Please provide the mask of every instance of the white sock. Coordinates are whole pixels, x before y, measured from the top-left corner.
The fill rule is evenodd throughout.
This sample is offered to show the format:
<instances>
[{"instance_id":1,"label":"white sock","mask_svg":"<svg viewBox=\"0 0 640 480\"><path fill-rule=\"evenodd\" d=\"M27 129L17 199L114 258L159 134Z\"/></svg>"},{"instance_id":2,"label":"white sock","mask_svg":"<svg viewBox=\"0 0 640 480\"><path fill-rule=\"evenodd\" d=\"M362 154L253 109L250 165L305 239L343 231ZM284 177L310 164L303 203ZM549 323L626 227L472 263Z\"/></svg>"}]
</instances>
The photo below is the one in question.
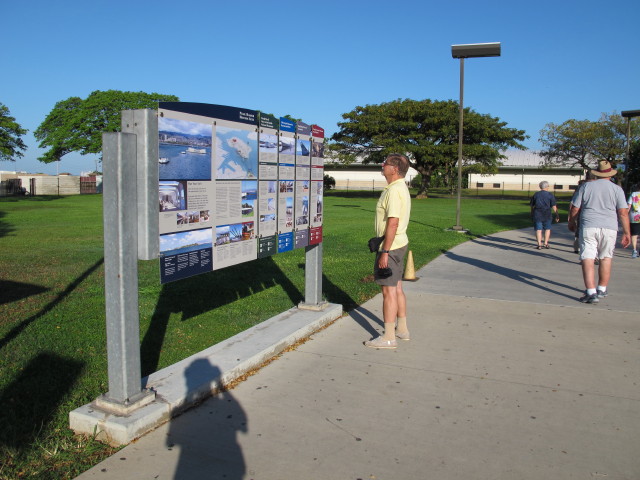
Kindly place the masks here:
<instances>
[{"instance_id":1,"label":"white sock","mask_svg":"<svg viewBox=\"0 0 640 480\"><path fill-rule=\"evenodd\" d=\"M397 324L396 329L398 333L406 333L408 332L407 321L406 317L397 317Z\"/></svg>"},{"instance_id":2,"label":"white sock","mask_svg":"<svg viewBox=\"0 0 640 480\"><path fill-rule=\"evenodd\" d=\"M385 330L383 335L383 339L386 340L395 340L395 322L384 322Z\"/></svg>"},{"instance_id":3,"label":"white sock","mask_svg":"<svg viewBox=\"0 0 640 480\"><path fill-rule=\"evenodd\" d=\"M605 292L607 288L608 287L604 286L598 285L597 290L601 292Z\"/></svg>"},{"instance_id":4,"label":"white sock","mask_svg":"<svg viewBox=\"0 0 640 480\"><path fill-rule=\"evenodd\" d=\"M589 289L587 289L587 294L592 295L597 293L596 290L597 289L591 288Z\"/></svg>"}]
</instances>

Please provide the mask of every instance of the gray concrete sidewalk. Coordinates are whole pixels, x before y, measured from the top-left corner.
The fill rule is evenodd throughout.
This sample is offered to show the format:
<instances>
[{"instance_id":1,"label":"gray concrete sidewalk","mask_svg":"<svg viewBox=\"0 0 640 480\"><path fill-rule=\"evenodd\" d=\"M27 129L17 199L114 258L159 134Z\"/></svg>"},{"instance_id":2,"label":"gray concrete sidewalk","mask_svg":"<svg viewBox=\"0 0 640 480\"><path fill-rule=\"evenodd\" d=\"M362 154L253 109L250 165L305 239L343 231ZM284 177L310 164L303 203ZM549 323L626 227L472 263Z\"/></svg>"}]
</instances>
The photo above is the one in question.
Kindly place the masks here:
<instances>
[{"instance_id":1,"label":"gray concrete sidewalk","mask_svg":"<svg viewBox=\"0 0 640 480\"><path fill-rule=\"evenodd\" d=\"M463 480L476 479L604 478L612 480L640 478L640 326L636 297L640 260L631 260L629 250L616 250L609 296L597 305L581 305L577 300L583 290L580 269L565 225L554 226L550 250L535 250L532 230L510 231L468 242L449 251L416 273L420 280L406 284L412 341L401 342L397 350L375 350L361 344L382 329L380 296L375 297L292 351L288 352L228 392L216 396L138 440L77 478L124 479L413 479Z\"/></svg>"}]
</instances>

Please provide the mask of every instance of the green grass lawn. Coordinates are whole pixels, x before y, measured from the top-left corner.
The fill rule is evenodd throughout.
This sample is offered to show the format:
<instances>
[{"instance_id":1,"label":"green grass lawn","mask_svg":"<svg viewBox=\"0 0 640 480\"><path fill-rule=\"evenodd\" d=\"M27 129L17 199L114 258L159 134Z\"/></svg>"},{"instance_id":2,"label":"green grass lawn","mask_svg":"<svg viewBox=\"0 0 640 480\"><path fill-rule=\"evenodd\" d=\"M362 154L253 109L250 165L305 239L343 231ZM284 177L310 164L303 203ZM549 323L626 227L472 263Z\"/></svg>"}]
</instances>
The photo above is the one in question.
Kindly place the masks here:
<instances>
[{"instance_id":1,"label":"green grass lawn","mask_svg":"<svg viewBox=\"0 0 640 480\"><path fill-rule=\"evenodd\" d=\"M68 428L68 412L91 401L108 390L104 304L102 196L95 196L0 198L0 403L0 478L72 478L116 450L91 440L75 437ZM159 261L139 261L139 296L142 372L144 376L204 349L298 304L304 297L304 249L300 249L160 286ZM347 311L378 293L379 289L371 280L373 258L365 244L373 234L373 217L378 193L332 192L325 196L323 291L327 301L342 304ZM414 200L409 235L416 269L452 247L474 236L483 236L499 231L525 227L530 224L527 197L506 200L463 198L461 224L472 232L468 235L444 230L455 224L456 198L444 197ZM566 213L566 200L560 206Z\"/></svg>"}]
</instances>

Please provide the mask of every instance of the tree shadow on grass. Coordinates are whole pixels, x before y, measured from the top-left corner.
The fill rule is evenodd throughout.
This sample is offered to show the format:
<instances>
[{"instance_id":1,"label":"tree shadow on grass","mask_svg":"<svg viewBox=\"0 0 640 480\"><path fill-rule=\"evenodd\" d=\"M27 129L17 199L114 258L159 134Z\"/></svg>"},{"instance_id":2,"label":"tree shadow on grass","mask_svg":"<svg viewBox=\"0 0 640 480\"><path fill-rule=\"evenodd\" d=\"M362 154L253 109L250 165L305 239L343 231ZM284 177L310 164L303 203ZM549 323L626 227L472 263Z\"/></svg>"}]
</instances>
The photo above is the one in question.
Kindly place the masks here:
<instances>
[{"instance_id":1,"label":"tree shadow on grass","mask_svg":"<svg viewBox=\"0 0 640 480\"><path fill-rule=\"evenodd\" d=\"M323 196L330 197L357 198L376 198L380 196L381 190L374 191L366 190L357 190L349 191L342 190L338 191L325 191Z\"/></svg>"},{"instance_id":2,"label":"tree shadow on grass","mask_svg":"<svg viewBox=\"0 0 640 480\"><path fill-rule=\"evenodd\" d=\"M42 202L59 200L65 197L49 196L33 196L35 197L27 196L10 196L8 197L0 197L0 207L4 204L10 204L20 202L22 203L27 202L31 203L38 202ZM8 223L2 218L6 216L6 212L0 210L0 238L12 234L15 230L14 226Z\"/></svg>"},{"instance_id":3,"label":"tree shadow on grass","mask_svg":"<svg viewBox=\"0 0 640 480\"><path fill-rule=\"evenodd\" d=\"M53 300L46 305L36 314L24 320L14 327L6 334L4 338L0 339L0 349L4 348L4 346L14 339L26 328L32 323L46 314L54 308L68 296L89 276L103 264L105 258L101 258L84 272L70 284Z\"/></svg>"},{"instance_id":4,"label":"tree shadow on grass","mask_svg":"<svg viewBox=\"0 0 640 480\"><path fill-rule=\"evenodd\" d=\"M3 217L6 216L6 212L0 211L0 238L6 236L10 234L15 230L13 226L3 220Z\"/></svg>"},{"instance_id":5,"label":"tree shadow on grass","mask_svg":"<svg viewBox=\"0 0 640 480\"><path fill-rule=\"evenodd\" d=\"M74 386L84 368L84 362L80 362L48 352L43 352L34 357L13 382L0 392L0 426L0 446L22 450L30 446L50 422L63 399Z\"/></svg>"},{"instance_id":6,"label":"tree shadow on grass","mask_svg":"<svg viewBox=\"0 0 640 480\"><path fill-rule=\"evenodd\" d=\"M520 213L506 214L491 213L493 214L478 214L477 217L482 218L496 225L500 225L503 230L510 230L526 228L526 223L523 227L523 224L530 218L528 213L524 214Z\"/></svg>"},{"instance_id":7,"label":"tree shadow on grass","mask_svg":"<svg viewBox=\"0 0 640 480\"><path fill-rule=\"evenodd\" d=\"M374 209L365 208L360 205L352 204L337 204L333 206L335 207L346 208L359 209L359 210L373 214L376 214ZM410 219L409 222L413 224L416 224L436 229L440 229L441 227L436 225L425 223L414 219Z\"/></svg>"},{"instance_id":8,"label":"tree shadow on grass","mask_svg":"<svg viewBox=\"0 0 640 480\"><path fill-rule=\"evenodd\" d=\"M184 321L227 304L273 287L281 286L291 300L292 304L296 305L303 300L303 295L282 271L270 256L268 257L226 268L222 271L218 271L192 277L163 285L162 289L148 328L141 343L141 356L142 376L146 377L158 369L160 353L165 337L170 316L174 313L181 313Z\"/></svg>"},{"instance_id":9,"label":"tree shadow on grass","mask_svg":"<svg viewBox=\"0 0 640 480\"><path fill-rule=\"evenodd\" d=\"M0 197L0 203L7 202L7 203L24 202L28 202L32 203L37 202L37 203L53 201L61 200L65 200L67 196L47 195L35 195L33 196L29 195L25 196L19 195L13 195L15 196Z\"/></svg>"}]
</instances>

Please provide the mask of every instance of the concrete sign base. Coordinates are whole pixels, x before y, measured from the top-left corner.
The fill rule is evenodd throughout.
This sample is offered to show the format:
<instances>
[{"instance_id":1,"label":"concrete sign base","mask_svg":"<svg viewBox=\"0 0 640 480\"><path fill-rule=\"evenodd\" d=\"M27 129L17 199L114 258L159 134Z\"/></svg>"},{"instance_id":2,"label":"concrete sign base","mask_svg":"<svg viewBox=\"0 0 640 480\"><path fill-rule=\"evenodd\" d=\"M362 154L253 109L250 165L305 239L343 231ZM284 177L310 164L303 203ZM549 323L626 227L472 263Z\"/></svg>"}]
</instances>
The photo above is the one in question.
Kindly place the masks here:
<instances>
[{"instance_id":1,"label":"concrete sign base","mask_svg":"<svg viewBox=\"0 0 640 480\"><path fill-rule=\"evenodd\" d=\"M115 446L127 444L209 397L214 392L260 366L290 346L308 337L318 330L340 317L343 313L341 305L326 303L321 311L293 308L207 349L159 371L143 379L143 388L155 393L155 400L123 415L116 414L100 407L100 401L93 402L70 412L70 427L76 434L95 435L97 439Z\"/></svg>"}]
</instances>

